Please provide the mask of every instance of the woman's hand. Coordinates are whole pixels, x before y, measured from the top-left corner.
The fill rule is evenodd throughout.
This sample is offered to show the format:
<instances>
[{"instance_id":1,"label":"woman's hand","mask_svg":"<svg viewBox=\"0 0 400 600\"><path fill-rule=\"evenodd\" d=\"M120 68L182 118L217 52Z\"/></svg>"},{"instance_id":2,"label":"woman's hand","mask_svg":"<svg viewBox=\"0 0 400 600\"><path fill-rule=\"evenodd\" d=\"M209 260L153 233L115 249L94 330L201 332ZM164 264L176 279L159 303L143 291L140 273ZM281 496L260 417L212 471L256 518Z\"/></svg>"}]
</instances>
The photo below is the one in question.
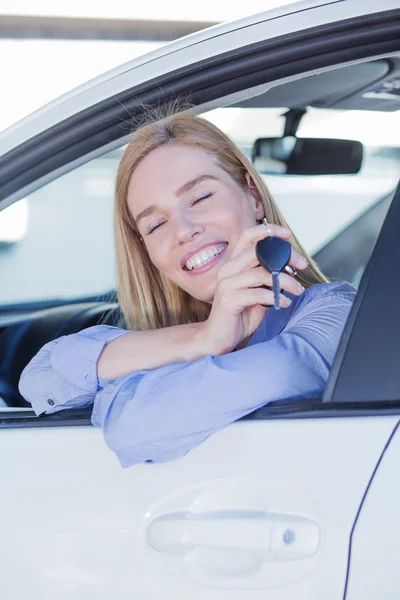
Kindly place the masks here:
<instances>
[{"instance_id":1,"label":"woman's hand","mask_svg":"<svg viewBox=\"0 0 400 600\"><path fill-rule=\"evenodd\" d=\"M230 352L242 343L247 341L257 328L263 319L269 306L274 305L273 291L262 286L272 287L272 275L259 265L255 249L256 242L268 236L267 228L263 224L244 230L229 261L222 265L218 273L218 281L210 315L206 321L200 324L199 334L207 354L221 355ZM280 273L280 288L294 295L300 295L305 289L293 277L285 273ZM289 265L299 270L305 269L308 263L305 258L296 253L293 249ZM289 229L270 223L271 235L286 239L290 238L291 233ZM291 304L290 300L281 294L281 307L287 307Z\"/></svg>"}]
</instances>

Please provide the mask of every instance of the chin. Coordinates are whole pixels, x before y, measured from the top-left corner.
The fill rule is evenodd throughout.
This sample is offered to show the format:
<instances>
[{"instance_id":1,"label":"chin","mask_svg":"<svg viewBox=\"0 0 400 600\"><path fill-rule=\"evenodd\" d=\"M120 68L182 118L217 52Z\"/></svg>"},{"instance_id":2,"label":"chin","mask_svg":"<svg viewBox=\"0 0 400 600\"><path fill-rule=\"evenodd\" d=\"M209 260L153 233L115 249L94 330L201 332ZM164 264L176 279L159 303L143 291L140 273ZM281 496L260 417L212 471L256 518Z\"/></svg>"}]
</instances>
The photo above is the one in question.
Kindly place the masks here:
<instances>
[{"instance_id":1,"label":"chin","mask_svg":"<svg viewBox=\"0 0 400 600\"><path fill-rule=\"evenodd\" d=\"M192 296L194 298L200 301L210 303L210 305L213 301L214 296L215 292L215 289L214 289L208 293L204 293L204 292L200 294L193 290L192 291L188 290L185 291Z\"/></svg>"},{"instance_id":2,"label":"chin","mask_svg":"<svg viewBox=\"0 0 400 600\"><path fill-rule=\"evenodd\" d=\"M217 279L215 276L205 278L203 275L199 277L194 277L193 280L188 282L186 277L186 281L175 279L175 284L179 286L183 290L192 297L200 301L212 303L215 293L217 285Z\"/></svg>"},{"instance_id":3,"label":"chin","mask_svg":"<svg viewBox=\"0 0 400 600\"><path fill-rule=\"evenodd\" d=\"M212 304L214 296L214 292L209 294L205 295L200 296L202 297L197 297L197 299L202 301L205 302Z\"/></svg>"}]
</instances>

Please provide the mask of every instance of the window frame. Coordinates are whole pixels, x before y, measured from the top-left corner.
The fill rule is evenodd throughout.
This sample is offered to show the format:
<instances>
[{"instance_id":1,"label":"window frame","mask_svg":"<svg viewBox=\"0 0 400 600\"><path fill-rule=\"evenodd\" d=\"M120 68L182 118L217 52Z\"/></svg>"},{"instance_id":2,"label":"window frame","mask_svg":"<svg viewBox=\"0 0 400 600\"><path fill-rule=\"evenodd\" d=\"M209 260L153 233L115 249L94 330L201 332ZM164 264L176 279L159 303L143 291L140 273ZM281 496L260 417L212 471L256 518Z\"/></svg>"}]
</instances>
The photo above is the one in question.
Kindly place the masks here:
<instances>
[{"instance_id":1,"label":"window frame","mask_svg":"<svg viewBox=\"0 0 400 600\"><path fill-rule=\"evenodd\" d=\"M191 65L122 92L116 98L125 108L115 111L115 95L65 120L24 143L0 158L0 201L25 195L26 188L46 179L46 184L63 168L65 173L76 161L87 162L95 152L108 151L111 145L122 144L127 137L120 124L121 112L133 111L132 118L138 125L143 114L137 103L147 104L193 90L191 100L199 109L206 104L239 91L270 82L277 84L283 78L304 75L316 69L327 68L359 59L372 59L400 50L398 31L400 24L400 10L390 10L378 14L348 19L279 37L267 42L252 44ZM400 414L400 402L356 403L330 402L328 398L332 391L331 386L322 399L309 402L277 406L272 403L243 419L263 420L287 418L334 418ZM0 410L0 428L56 426L90 426L90 408L59 411L51 415L36 416L31 409L14 410L10 409ZM347 326L335 362L334 379L340 370L351 334ZM359 312L363 302L363 294L359 294L355 310ZM364 294L370 294L376 278L372 277Z\"/></svg>"}]
</instances>

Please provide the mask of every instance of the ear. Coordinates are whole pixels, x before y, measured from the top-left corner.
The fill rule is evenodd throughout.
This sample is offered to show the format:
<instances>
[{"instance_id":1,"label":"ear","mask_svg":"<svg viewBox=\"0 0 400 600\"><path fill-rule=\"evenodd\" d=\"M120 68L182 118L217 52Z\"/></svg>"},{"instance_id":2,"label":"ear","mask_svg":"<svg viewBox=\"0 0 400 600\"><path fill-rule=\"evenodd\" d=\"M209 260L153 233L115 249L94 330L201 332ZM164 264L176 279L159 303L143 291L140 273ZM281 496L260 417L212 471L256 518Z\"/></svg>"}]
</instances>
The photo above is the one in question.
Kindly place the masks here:
<instances>
[{"instance_id":1,"label":"ear","mask_svg":"<svg viewBox=\"0 0 400 600\"><path fill-rule=\"evenodd\" d=\"M265 210L259 193L252 179L250 173L246 172L245 176L249 191L255 202L255 216L257 220L261 220L265 215Z\"/></svg>"}]
</instances>

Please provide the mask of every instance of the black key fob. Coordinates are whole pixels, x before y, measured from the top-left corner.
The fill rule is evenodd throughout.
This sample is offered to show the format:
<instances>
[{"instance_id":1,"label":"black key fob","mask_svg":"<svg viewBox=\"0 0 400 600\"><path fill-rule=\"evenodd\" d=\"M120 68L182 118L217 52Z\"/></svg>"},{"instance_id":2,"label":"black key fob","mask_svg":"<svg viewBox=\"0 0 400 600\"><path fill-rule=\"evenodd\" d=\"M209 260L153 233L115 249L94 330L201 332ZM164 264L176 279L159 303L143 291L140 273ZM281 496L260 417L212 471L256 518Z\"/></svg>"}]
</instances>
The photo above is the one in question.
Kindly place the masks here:
<instances>
[{"instance_id":1,"label":"black key fob","mask_svg":"<svg viewBox=\"0 0 400 600\"><path fill-rule=\"evenodd\" d=\"M261 265L267 270L272 273L278 273L282 272L289 262L291 257L292 248L290 243L278 237L267 237L257 242L256 247L256 255Z\"/></svg>"},{"instance_id":2,"label":"black key fob","mask_svg":"<svg viewBox=\"0 0 400 600\"><path fill-rule=\"evenodd\" d=\"M279 275L287 265L291 257L292 248L290 243L277 237L269 237L261 240L256 244L256 255L261 265L272 274L273 289L274 297L274 306L275 310L280 310L280 294Z\"/></svg>"}]
</instances>

